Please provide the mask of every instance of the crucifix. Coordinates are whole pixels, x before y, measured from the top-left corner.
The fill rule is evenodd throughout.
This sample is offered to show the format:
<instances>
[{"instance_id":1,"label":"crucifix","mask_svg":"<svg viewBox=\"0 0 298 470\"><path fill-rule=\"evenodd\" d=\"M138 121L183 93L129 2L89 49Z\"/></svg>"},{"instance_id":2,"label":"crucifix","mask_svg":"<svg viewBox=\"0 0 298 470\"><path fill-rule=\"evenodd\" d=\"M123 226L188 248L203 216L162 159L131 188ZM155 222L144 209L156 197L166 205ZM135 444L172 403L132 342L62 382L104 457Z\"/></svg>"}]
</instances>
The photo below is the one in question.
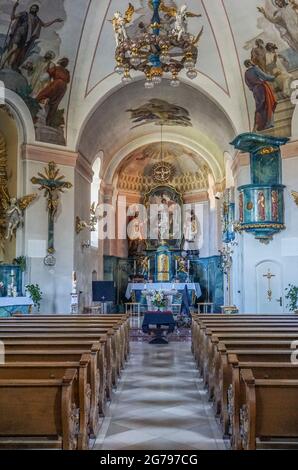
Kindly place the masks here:
<instances>
[{"instance_id":1,"label":"crucifix","mask_svg":"<svg viewBox=\"0 0 298 470\"><path fill-rule=\"evenodd\" d=\"M271 279L276 276L275 275L271 273L270 269L268 269L268 273L262 276L268 279L268 291L267 289L268 301L271 302L272 300L272 296Z\"/></svg>"},{"instance_id":2,"label":"crucifix","mask_svg":"<svg viewBox=\"0 0 298 470\"><path fill-rule=\"evenodd\" d=\"M49 266L53 266L56 264L56 260L54 256L55 251L54 244L54 223L58 208L59 207L60 193L64 193L66 189L70 189L73 185L69 182L64 181L65 176L59 174L60 171L55 162L50 162L44 171L44 174L38 172L38 177L34 177L31 179L31 183L40 185L39 189L40 191L44 190L44 195L47 199L48 221L48 242L47 255L44 260L44 263Z\"/></svg>"}]
</instances>

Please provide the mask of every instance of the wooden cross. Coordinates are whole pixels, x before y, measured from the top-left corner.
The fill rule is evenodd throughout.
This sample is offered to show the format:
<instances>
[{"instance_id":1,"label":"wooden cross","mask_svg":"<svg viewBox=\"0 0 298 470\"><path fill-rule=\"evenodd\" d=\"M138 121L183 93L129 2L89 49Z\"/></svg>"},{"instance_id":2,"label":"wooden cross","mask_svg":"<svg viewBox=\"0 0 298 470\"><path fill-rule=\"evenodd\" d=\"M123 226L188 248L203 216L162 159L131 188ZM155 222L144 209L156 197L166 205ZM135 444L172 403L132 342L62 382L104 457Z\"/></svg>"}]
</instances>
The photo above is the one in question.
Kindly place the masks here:
<instances>
[{"instance_id":1,"label":"wooden cross","mask_svg":"<svg viewBox=\"0 0 298 470\"><path fill-rule=\"evenodd\" d=\"M55 253L54 242L54 221L59 205L60 197L59 193L64 193L66 189L70 189L73 185L69 182L64 181L65 176L59 174L60 171L55 162L50 162L44 171L44 174L38 172L38 177L34 177L31 179L31 183L40 185L39 189L40 191L44 190L44 195L47 199L48 221L48 246L47 250L48 254L45 258L44 261L46 265L55 265L56 260L53 255Z\"/></svg>"},{"instance_id":2,"label":"wooden cross","mask_svg":"<svg viewBox=\"0 0 298 470\"><path fill-rule=\"evenodd\" d=\"M268 269L268 273L262 276L268 279L268 292L267 290L268 297L268 301L270 302L272 301L272 297L271 280L274 276L275 278L275 275L271 273L270 269Z\"/></svg>"}]
</instances>

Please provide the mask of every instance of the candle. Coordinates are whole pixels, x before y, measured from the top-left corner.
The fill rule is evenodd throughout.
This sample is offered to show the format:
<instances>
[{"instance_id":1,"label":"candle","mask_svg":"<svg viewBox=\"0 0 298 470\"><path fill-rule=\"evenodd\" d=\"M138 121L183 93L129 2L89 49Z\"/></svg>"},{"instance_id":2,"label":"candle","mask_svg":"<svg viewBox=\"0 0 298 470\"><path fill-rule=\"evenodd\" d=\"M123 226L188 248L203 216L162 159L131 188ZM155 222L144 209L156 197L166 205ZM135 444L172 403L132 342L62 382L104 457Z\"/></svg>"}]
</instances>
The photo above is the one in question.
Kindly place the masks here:
<instances>
[{"instance_id":1,"label":"candle","mask_svg":"<svg viewBox=\"0 0 298 470\"><path fill-rule=\"evenodd\" d=\"M136 275L136 260L134 260L134 275Z\"/></svg>"}]
</instances>

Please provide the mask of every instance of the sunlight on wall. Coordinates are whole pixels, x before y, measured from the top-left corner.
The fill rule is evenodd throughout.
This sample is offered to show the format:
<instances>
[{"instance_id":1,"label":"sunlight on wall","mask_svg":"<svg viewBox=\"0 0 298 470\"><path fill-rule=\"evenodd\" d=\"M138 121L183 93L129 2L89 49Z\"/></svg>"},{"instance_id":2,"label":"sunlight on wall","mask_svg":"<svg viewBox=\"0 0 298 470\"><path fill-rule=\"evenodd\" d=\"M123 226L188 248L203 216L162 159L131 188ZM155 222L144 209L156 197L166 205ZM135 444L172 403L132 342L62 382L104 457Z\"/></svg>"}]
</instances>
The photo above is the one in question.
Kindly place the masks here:
<instances>
[{"instance_id":1,"label":"sunlight on wall","mask_svg":"<svg viewBox=\"0 0 298 470\"><path fill-rule=\"evenodd\" d=\"M99 176L101 167L103 152L99 152L95 159L92 169L94 173L93 180L91 186L91 203L92 205L94 201L97 205L99 198L99 193L101 182L101 180ZM97 248L98 248L98 223L97 223L95 231L91 232L91 246Z\"/></svg>"}]
</instances>

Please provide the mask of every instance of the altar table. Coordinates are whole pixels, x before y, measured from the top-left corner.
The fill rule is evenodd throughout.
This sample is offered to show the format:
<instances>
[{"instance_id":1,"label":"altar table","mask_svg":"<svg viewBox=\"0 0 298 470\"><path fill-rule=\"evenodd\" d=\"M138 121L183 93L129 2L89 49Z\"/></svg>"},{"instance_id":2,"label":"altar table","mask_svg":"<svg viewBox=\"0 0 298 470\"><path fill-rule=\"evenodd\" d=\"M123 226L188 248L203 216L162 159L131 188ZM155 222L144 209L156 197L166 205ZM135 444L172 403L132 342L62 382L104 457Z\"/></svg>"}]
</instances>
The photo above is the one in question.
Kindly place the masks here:
<instances>
[{"instance_id":1,"label":"altar table","mask_svg":"<svg viewBox=\"0 0 298 470\"><path fill-rule=\"evenodd\" d=\"M186 285L189 292L195 292L197 298L201 297L202 293L199 283L141 283L129 283L127 287L126 294L126 299L130 299L133 292L141 292L146 290L149 291L158 291L163 290L161 291L169 292L172 290L180 291L181 294L184 290Z\"/></svg>"},{"instance_id":2,"label":"altar table","mask_svg":"<svg viewBox=\"0 0 298 470\"><path fill-rule=\"evenodd\" d=\"M153 333L154 335L153 339L149 342L152 344L167 344L168 342L165 337L164 333L168 334L173 332L175 328L175 321L172 312L163 312L159 311L157 312L146 312L144 318L143 322L142 329L144 333Z\"/></svg>"},{"instance_id":3,"label":"altar table","mask_svg":"<svg viewBox=\"0 0 298 470\"><path fill-rule=\"evenodd\" d=\"M29 314L30 308L32 305L33 307L33 302L31 298L25 297L0 297L0 317L9 317L16 313L27 314Z\"/></svg>"}]
</instances>

